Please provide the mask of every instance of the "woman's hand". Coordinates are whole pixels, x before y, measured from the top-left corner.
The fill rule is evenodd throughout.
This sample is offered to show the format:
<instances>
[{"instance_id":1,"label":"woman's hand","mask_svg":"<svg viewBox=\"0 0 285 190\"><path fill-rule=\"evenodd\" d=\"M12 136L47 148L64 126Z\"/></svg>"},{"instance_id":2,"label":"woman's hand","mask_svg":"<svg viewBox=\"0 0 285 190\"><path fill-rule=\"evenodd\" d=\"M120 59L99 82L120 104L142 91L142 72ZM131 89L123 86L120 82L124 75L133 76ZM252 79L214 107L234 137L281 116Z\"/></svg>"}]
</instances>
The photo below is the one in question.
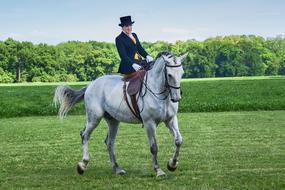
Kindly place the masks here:
<instances>
[{"instance_id":1,"label":"woman's hand","mask_svg":"<svg viewBox=\"0 0 285 190\"><path fill-rule=\"evenodd\" d=\"M146 60L148 63L153 61L153 58L149 55L147 55L146 58Z\"/></svg>"},{"instance_id":2,"label":"woman's hand","mask_svg":"<svg viewBox=\"0 0 285 190\"><path fill-rule=\"evenodd\" d=\"M137 71L140 70L142 67L139 65L135 63L133 63L132 66L136 72Z\"/></svg>"}]
</instances>

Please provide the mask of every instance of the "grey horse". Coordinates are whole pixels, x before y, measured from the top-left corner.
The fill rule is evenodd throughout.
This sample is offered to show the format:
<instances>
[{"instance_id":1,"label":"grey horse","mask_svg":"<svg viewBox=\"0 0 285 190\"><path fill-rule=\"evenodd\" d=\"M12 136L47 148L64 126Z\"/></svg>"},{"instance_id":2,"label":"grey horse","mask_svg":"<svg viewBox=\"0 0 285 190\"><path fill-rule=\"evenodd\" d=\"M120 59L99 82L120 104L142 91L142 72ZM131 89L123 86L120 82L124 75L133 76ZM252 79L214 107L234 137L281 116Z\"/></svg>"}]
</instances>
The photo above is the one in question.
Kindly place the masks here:
<instances>
[{"instance_id":1,"label":"grey horse","mask_svg":"<svg viewBox=\"0 0 285 190\"><path fill-rule=\"evenodd\" d=\"M114 150L114 145L120 122L132 123L137 124L142 123L146 131L150 147L150 151L152 155L152 163L157 177L165 175L165 172L161 169L157 160L158 147L156 140L156 129L159 123L164 122L166 126L170 131L174 137L174 143L176 147L174 154L167 164L167 168L173 172L177 167L180 147L182 143L182 137L179 130L177 116L179 100L181 99L181 92L180 85L182 76L184 72L181 64L187 56L187 54L180 56L175 56L167 52L160 52L156 58L152 68L146 72L147 77L144 76L142 90L144 96L138 95L138 107L142 109L140 114L142 122L132 113L123 97L123 85L122 76L118 75L107 75L100 77L93 81L86 87L80 90L74 90L65 85L57 86L54 97L54 103L59 106L59 117L63 118L74 105L84 99L87 118L85 128L81 131L81 135L83 147L83 159L77 164L77 170L79 174L83 174L87 167L89 160L88 140L92 132L98 125L102 118L106 120L109 130L105 141L114 173L119 174L126 174L125 170L120 167L117 162Z\"/></svg>"}]
</instances>

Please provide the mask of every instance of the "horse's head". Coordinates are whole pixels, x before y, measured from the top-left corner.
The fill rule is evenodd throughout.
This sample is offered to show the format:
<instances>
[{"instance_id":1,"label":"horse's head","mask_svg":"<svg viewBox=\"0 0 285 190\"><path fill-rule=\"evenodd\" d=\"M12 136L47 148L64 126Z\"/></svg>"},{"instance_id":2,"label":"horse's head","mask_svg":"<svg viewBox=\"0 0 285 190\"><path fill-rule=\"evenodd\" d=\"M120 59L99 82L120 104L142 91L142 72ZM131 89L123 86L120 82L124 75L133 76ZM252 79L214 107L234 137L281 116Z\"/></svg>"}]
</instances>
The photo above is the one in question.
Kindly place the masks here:
<instances>
[{"instance_id":1,"label":"horse's head","mask_svg":"<svg viewBox=\"0 0 285 190\"><path fill-rule=\"evenodd\" d=\"M170 54L168 55L162 55L162 57L165 63L165 71L166 87L170 89L170 93L171 101L176 102L178 102L181 98L181 89L180 85L182 76L183 76L184 72L182 65L182 62L186 59L187 55L187 53L186 53L181 56L174 56Z\"/></svg>"}]
</instances>

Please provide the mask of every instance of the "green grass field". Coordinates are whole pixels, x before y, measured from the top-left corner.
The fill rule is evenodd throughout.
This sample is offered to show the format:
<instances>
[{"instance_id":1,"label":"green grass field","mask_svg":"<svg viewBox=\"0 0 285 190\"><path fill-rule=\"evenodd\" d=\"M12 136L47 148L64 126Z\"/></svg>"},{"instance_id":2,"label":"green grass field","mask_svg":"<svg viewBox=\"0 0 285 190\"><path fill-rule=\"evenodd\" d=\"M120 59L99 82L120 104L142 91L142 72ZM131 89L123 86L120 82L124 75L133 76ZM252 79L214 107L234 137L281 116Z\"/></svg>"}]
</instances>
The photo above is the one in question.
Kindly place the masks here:
<instances>
[{"instance_id":1,"label":"green grass field","mask_svg":"<svg viewBox=\"0 0 285 190\"><path fill-rule=\"evenodd\" d=\"M126 176L117 176L112 174L107 151L103 142L107 129L104 121L92 135L90 142L91 161L87 172L82 176L76 175L76 165L82 155L79 132L83 127L85 117L80 115L74 116L69 116L63 121L58 120L55 116L38 117L0 118L0 189L131 189L251 189L285 189L285 111L253 111L249 112L179 113L179 124L184 140L178 169L173 173L167 171L166 163L174 151L173 140L167 129L162 124L157 131L159 147L159 160L162 167L167 173L167 178L157 180L151 167L151 159L145 131L138 125L121 124L116 146L118 161L127 172Z\"/></svg>"},{"instance_id":2,"label":"green grass field","mask_svg":"<svg viewBox=\"0 0 285 190\"><path fill-rule=\"evenodd\" d=\"M104 142L107 130L105 122L101 123L90 139L91 162L87 171L83 176L78 176L76 172L76 165L82 156L81 140L78 132L84 127L85 119L83 102L76 106L65 120L61 121L55 116L56 110L52 104L52 100L55 87L61 83L42 83L0 84L0 190L5 189L251 189L285 189L285 77L243 77L199 79L186 79L182 81L183 96L179 109L179 124L184 140L178 169L173 173L167 171L166 164L174 151L173 140L167 129L162 124L157 131L159 147L159 160L162 167L167 173L167 177L163 179L157 179L151 166L151 156L145 131L139 125L121 124L116 146L118 162L128 173L124 176L115 176L112 172L107 151ZM68 83L76 89L86 86L88 82Z\"/></svg>"},{"instance_id":3,"label":"green grass field","mask_svg":"<svg viewBox=\"0 0 285 190\"><path fill-rule=\"evenodd\" d=\"M280 76L278 77L241 77L219 78L197 79L187 79L183 80L182 85L183 95L180 104L179 112L206 112L229 111L240 111L263 110L285 110L285 77ZM22 84L4 84L0 85L0 118L7 117L43 115L55 115L56 111L52 103L53 94L56 86L63 83L24 83ZM70 114L85 114L84 109L83 102L72 110ZM89 84L86 82L80 82L78 83L70 83L70 85L76 89L78 89Z\"/></svg>"}]
</instances>

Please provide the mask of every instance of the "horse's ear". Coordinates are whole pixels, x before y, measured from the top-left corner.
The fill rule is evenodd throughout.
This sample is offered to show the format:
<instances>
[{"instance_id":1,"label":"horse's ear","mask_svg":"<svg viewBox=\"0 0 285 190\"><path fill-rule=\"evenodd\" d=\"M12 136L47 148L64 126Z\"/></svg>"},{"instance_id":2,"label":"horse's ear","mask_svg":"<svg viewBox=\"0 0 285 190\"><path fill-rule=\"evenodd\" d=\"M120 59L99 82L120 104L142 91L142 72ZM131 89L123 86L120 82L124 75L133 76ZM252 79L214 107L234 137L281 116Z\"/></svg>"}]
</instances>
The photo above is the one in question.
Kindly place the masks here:
<instances>
[{"instance_id":1,"label":"horse's ear","mask_svg":"<svg viewBox=\"0 0 285 190\"><path fill-rule=\"evenodd\" d=\"M183 60L184 62L187 56L188 56L188 52L186 52L186 53L179 57L179 58L182 64Z\"/></svg>"},{"instance_id":2,"label":"horse's ear","mask_svg":"<svg viewBox=\"0 0 285 190\"><path fill-rule=\"evenodd\" d=\"M171 62L171 59L164 55L162 55L163 60L169 63Z\"/></svg>"}]
</instances>

